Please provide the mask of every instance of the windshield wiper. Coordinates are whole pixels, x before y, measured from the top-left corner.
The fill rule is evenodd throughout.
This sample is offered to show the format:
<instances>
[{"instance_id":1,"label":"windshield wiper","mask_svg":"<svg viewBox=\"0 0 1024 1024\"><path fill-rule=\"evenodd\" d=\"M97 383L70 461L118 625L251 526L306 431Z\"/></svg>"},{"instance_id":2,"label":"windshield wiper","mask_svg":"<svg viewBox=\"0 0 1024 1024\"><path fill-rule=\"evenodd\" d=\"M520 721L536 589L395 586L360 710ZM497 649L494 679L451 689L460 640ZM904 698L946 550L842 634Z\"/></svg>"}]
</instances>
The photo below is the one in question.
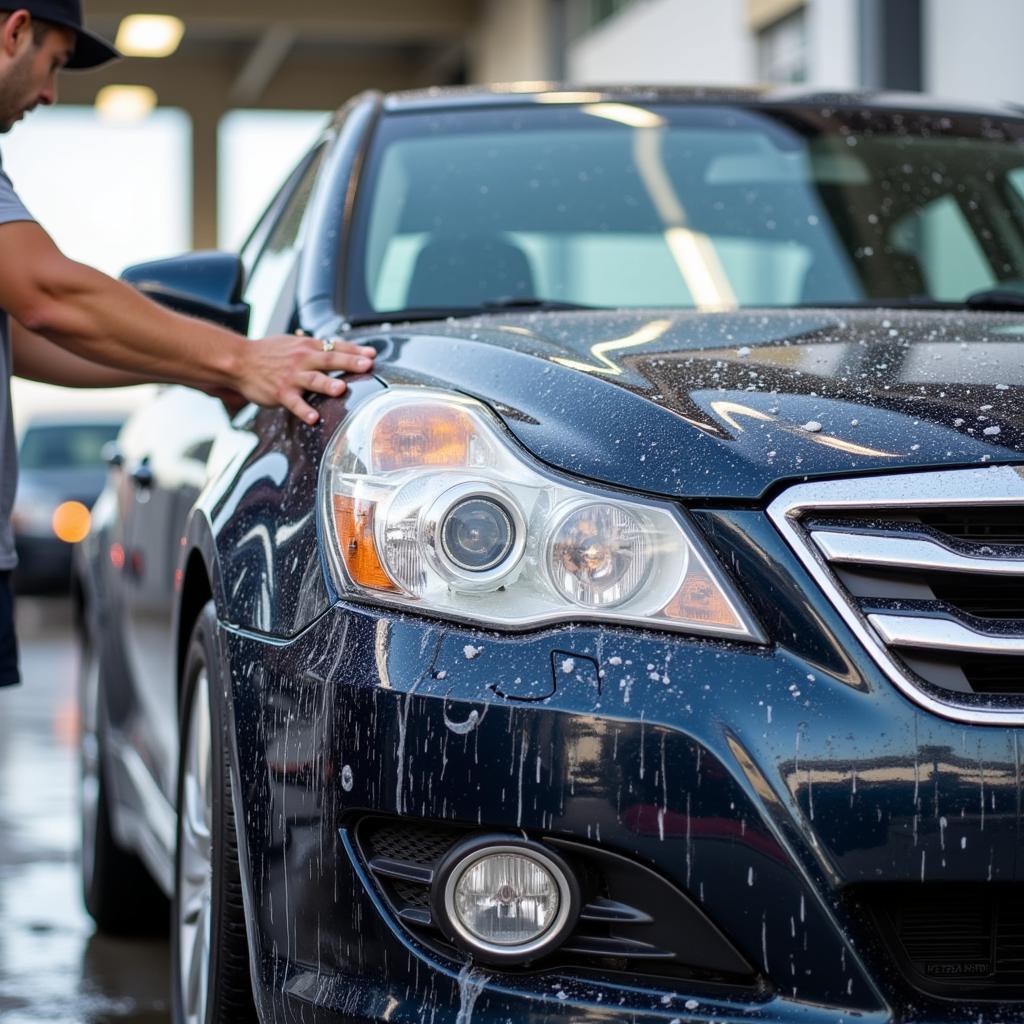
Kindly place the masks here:
<instances>
[{"instance_id":1,"label":"windshield wiper","mask_svg":"<svg viewBox=\"0 0 1024 1024\"><path fill-rule=\"evenodd\" d=\"M549 310L553 311L564 310L594 310L609 307L601 307L559 300L528 297L504 297L490 300L486 300L481 303L481 308L485 310L542 310Z\"/></svg>"},{"instance_id":2,"label":"windshield wiper","mask_svg":"<svg viewBox=\"0 0 1024 1024\"><path fill-rule=\"evenodd\" d=\"M349 321L353 327L378 324L467 318L489 313L526 311L595 310L608 308L550 299L504 297L485 301L471 307L422 307L399 310L364 316L351 317Z\"/></svg>"},{"instance_id":3,"label":"windshield wiper","mask_svg":"<svg viewBox=\"0 0 1024 1024\"><path fill-rule=\"evenodd\" d=\"M991 288L974 292L965 299L963 304L966 308L974 310L1005 311L1024 311L1024 290L1019 290L1012 288Z\"/></svg>"}]
</instances>

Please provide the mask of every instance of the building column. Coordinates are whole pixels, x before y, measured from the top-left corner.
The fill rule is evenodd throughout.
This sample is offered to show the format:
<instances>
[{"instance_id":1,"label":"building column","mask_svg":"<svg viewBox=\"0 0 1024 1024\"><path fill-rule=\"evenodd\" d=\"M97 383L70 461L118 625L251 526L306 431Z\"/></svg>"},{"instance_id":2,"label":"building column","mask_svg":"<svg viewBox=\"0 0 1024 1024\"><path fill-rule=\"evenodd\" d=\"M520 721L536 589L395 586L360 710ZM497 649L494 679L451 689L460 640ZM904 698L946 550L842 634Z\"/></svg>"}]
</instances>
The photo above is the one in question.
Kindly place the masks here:
<instances>
[{"instance_id":1,"label":"building column","mask_svg":"<svg viewBox=\"0 0 1024 1024\"><path fill-rule=\"evenodd\" d=\"M921 0L860 0L860 25L861 85L868 89L914 91L922 89L922 21Z\"/></svg>"},{"instance_id":2,"label":"building column","mask_svg":"<svg viewBox=\"0 0 1024 1024\"><path fill-rule=\"evenodd\" d=\"M552 78L551 15L547 0L487 0L482 6L480 18L469 52L469 79L473 82L545 81Z\"/></svg>"},{"instance_id":3,"label":"building column","mask_svg":"<svg viewBox=\"0 0 1024 1024\"><path fill-rule=\"evenodd\" d=\"M218 203L218 127L224 112L215 105L211 107L193 108L188 111L192 121L191 179L192 183L192 249L212 249L217 247Z\"/></svg>"}]
</instances>

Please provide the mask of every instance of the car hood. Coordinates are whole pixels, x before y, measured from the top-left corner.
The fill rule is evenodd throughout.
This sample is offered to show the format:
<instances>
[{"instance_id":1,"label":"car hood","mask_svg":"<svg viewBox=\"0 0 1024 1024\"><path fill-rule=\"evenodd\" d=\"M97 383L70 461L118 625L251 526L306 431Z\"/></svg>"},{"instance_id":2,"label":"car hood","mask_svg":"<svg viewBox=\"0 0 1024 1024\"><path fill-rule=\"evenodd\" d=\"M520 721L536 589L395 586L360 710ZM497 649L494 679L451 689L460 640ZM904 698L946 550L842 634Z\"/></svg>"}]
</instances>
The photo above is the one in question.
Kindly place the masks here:
<instances>
[{"instance_id":1,"label":"car hood","mask_svg":"<svg viewBox=\"0 0 1024 1024\"><path fill-rule=\"evenodd\" d=\"M707 313L668 311L539 313L454 320L379 333L378 375L387 383L436 383L455 387L490 404L525 447L548 464L576 475L650 493L699 499L758 499L782 483L818 477L924 468L1024 462L1024 317L1018 314L817 310Z\"/></svg>"}]
</instances>

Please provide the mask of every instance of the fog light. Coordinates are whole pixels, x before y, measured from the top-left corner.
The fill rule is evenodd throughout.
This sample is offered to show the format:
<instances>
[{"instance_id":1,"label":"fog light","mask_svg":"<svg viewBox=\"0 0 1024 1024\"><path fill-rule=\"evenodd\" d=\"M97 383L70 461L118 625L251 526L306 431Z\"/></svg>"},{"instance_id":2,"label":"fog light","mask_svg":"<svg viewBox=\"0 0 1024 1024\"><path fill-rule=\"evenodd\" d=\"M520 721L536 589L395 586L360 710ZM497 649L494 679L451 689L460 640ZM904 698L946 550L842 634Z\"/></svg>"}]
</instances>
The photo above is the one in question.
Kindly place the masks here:
<instances>
[{"instance_id":1,"label":"fog light","mask_svg":"<svg viewBox=\"0 0 1024 1024\"><path fill-rule=\"evenodd\" d=\"M559 858L538 844L498 837L485 837L457 847L439 869L434 903L458 943L481 958L499 962L527 961L551 951L565 938L574 923L578 907L578 888L570 870Z\"/></svg>"}]
</instances>

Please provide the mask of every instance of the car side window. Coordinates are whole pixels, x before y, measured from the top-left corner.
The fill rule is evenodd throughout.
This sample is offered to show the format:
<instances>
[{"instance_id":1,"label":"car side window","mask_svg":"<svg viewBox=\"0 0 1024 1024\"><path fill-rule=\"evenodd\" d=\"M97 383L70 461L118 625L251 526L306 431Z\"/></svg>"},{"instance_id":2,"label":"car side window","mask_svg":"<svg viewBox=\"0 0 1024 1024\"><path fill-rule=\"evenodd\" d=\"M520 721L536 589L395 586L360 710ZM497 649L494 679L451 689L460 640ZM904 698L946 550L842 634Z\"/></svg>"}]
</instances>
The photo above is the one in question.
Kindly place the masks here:
<instances>
[{"instance_id":1,"label":"car side window","mask_svg":"<svg viewBox=\"0 0 1024 1024\"><path fill-rule=\"evenodd\" d=\"M251 309L249 336L258 337L287 330L294 314L295 290L302 231L309 202L326 147L322 145L305 167L297 184L283 207L277 211L277 218L249 273L244 296Z\"/></svg>"}]
</instances>

